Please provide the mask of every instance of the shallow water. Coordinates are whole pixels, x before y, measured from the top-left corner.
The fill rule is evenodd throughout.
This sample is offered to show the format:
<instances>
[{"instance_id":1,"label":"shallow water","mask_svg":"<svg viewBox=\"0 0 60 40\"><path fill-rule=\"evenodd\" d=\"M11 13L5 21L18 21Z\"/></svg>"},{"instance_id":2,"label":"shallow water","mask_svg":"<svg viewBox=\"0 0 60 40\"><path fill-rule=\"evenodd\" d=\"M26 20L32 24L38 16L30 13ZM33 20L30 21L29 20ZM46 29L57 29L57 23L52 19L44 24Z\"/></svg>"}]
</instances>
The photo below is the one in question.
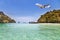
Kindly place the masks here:
<instances>
[{"instance_id":1,"label":"shallow water","mask_svg":"<svg viewBox=\"0 0 60 40\"><path fill-rule=\"evenodd\" d=\"M14 23L11 23L7 24L0 24L0 40L60 40L60 25L56 24L18 24Z\"/></svg>"}]
</instances>

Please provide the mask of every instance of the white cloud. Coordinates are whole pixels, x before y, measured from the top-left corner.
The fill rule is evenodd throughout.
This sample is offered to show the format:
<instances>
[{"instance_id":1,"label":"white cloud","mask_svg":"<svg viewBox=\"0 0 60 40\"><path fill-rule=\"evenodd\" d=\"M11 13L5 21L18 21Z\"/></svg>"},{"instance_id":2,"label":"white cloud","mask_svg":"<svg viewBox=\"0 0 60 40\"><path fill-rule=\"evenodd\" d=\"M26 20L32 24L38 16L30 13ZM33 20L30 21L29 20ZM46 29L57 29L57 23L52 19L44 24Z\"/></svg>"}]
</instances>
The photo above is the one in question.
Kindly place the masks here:
<instances>
[{"instance_id":1,"label":"white cloud","mask_svg":"<svg viewBox=\"0 0 60 40\"><path fill-rule=\"evenodd\" d=\"M18 22L18 21L21 22L29 22L36 21L36 18L34 17L29 17L31 16L23 17L25 16L21 17L17 17L13 18Z\"/></svg>"}]
</instances>

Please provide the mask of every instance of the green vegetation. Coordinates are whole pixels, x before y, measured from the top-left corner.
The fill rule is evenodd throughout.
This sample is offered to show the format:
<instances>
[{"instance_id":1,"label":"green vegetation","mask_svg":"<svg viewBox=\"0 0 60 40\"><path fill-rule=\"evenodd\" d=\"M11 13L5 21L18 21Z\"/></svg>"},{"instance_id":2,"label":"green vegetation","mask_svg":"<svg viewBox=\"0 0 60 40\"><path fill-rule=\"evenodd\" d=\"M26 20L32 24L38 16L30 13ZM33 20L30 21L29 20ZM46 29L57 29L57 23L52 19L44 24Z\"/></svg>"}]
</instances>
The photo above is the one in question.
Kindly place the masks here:
<instances>
[{"instance_id":1,"label":"green vegetation","mask_svg":"<svg viewBox=\"0 0 60 40\"><path fill-rule=\"evenodd\" d=\"M15 23L15 20L12 19L6 15L1 11L0 12L0 23Z\"/></svg>"},{"instance_id":2,"label":"green vegetation","mask_svg":"<svg viewBox=\"0 0 60 40\"><path fill-rule=\"evenodd\" d=\"M38 20L37 22L40 23L60 23L60 10L55 10L48 12L43 15L41 15L41 16Z\"/></svg>"}]
</instances>

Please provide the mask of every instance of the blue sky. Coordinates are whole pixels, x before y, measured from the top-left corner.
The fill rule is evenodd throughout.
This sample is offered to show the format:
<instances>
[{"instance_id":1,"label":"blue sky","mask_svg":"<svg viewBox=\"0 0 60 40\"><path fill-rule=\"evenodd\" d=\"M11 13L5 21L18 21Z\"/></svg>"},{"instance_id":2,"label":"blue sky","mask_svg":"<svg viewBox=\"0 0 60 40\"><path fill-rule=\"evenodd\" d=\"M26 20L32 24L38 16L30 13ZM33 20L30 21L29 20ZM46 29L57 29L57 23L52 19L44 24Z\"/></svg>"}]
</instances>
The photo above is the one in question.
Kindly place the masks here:
<instances>
[{"instance_id":1,"label":"blue sky","mask_svg":"<svg viewBox=\"0 0 60 40\"><path fill-rule=\"evenodd\" d=\"M13 18L17 21L23 21L21 22L25 21L23 22L27 21L26 22L32 21L36 21L40 16L41 15L47 12L48 11L55 9L60 9L60 0L0 0L0 11L6 12L4 13L6 14ZM35 3L39 3L44 5L45 4L50 4L51 6L51 8L40 9L40 8L35 5Z\"/></svg>"}]
</instances>

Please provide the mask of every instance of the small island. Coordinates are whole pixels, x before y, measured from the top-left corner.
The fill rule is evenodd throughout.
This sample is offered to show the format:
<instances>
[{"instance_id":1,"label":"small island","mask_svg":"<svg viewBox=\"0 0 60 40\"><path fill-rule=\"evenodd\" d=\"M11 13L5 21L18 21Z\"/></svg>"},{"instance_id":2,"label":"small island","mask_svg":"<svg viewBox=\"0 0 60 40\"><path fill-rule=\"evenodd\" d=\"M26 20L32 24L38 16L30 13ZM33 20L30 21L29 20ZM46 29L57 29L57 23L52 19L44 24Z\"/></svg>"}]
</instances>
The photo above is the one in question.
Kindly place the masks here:
<instances>
[{"instance_id":1,"label":"small island","mask_svg":"<svg viewBox=\"0 0 60 40\"><path fill-rule=\"evenodd\" d=\"M29 22L29 24L37 24L37 22Z\"/></svg>"},{"instance_id":2,"label":"small island","mask_svg":"<svg viewBox=\"0 0 60 40\"><path fill-rule=\"evenodd\" d=\"M60 10L54 10L52 11L44 13L46 14L41 15L41 16L37 21L37 23L60 23Z\"/></svg>"},{"instance_id":3,"label":"small island","mask_svg":"<svg viewBox=\"0 0 60 40\"><path fill-rule=\"evenodd\" d=\"M17 22L13 19L12 19L6 15L1 11L0 12L0 23L15 23Z\"/></svg>"}]
</instances>

